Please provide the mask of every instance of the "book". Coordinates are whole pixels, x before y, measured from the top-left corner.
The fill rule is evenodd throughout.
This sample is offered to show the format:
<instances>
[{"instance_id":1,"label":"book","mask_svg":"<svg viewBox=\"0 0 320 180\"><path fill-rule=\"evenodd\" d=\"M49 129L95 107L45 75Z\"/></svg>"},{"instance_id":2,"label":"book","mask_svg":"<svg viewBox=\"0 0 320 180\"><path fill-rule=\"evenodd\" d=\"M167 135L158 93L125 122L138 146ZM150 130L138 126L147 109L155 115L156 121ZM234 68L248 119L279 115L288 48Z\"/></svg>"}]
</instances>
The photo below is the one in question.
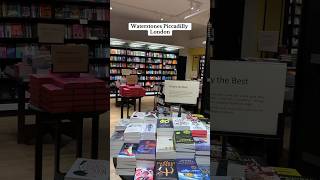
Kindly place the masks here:
<instances>
[{"instance_id":1,"label":"book","mask_svg":"<svg viewBox=\"0 0 320 180\"><path fill-rule=\"evenodd\" d=\"M141 138L141 132L142 134L144 124L142 123L132 123L128 125L124 132L124 136L125 142L132 143L139 143L139 142Z\"/></svg>"},{"instance_id":2,"label":"book","mask_svg":"<svg viewBox=\"0 0 320 180\"><path fill-rule=\"evenodd\" d=\"M176 162L173 160L158 160L156 161L155 172L155 179L160 180L176 180L178 179L176 167Z\"/></svg>"},{"instance_id":3,"label":"book","mask_svg":"<svg viewBox=\"0 0 320 180\"><path fill-rule=\"evenodd\" d=\"M151 180L155 179L152 177L154 176L153 174L153 170L152 168L138 167L137 166L135 173L134 180Z\"/></svg>"},{"instance_id":4,"label":"book","mask_svg":"<svg viewBox=\"0 0 320 180\"><path fill-rule=\"evenodd\" d=\"M13 24L9 25L11 26L11 37L14 38L21 38L23 37L22 26L21 24Z\"/></svg>"},{"instance_id":5,"label":"book","mask_svg":"<svg viewBox=\"0 0 320 180\"><path fill-rule=\"evenodd\" d=\"M6 6L6 14L3 16L14 17L19 17L20 15L20 4L14 3L8 3Z\"/></svg>"},{"instance_id":6,"label":"book","mask_svg":"<svg viewBox=\"0 0 320 180\"><path fill-rule=\"evenodd\" d=\"M173 117L172 119L175 132L176 131L190 130L191 122L191 121L186 118L180 117Z\"/></svg>"},{"instance_id":7,"label":"book","mask_svg":"<svg viewBox=\"0 0 320 180\"><path fill-rule=\"evenodd\" d=\"M137 152L138 144L128 143L124 143L124 144L121 149L118 155L118 158L135 158Z\"/></svg>"},{"instance_id":8,"label":"book","mask_svg":"<svg viewBox=\"0 0 320 180\"><path fill-rule=\"evenodd\" d=\"M108 179L109 175L109 170L108 168L109 162L104 160L96 160L80 158L75 161L75 162L67 173L64 179L67 180L103 180Z\"/></svg>"},{"instance_id":9,"label":"book","mask_svg":"<svg viewBox=\"0 0 320 180\"><path fill-rule=\"evenodd\" d=\"M197 120L193 120L191 124L190 130L192 131L192 136L195 137L207 137L208 131L207 133L207 128L202 122Z\"/></svg>"},{"instance_id":10,"label":"book","mask_svg":"<svg viewBox=\"0 0 320 180\"><path fill-rule=\"evenodd\" d=\"M186 144L190 144L194 145L194 141L192 137L191 132L190 130L185 130L183 131L175 131L175 140L176 144L181 144L185 145Z\"/></svg>"},{"instance_id":11,"label":"book","mask_svg":"<svg viewBox=\"0 0 320 180\"><path fill-rule=\"evenodd\" d=\"M79 24L75 24L73 25L72 26L72 37L75 39L83 39L85 38L84 33L83 26Z\"/></svg>"},{"instance_id":12,"label":"book","mask_svg":"<svg viewBox=\"0 0 320 180\"><path fill-rule=\"evenodd\" d=\"M202 172L203 180L210 180L210 165L208 166L202 166L198 165L198 167L201 171Z\"/></svg>"},{"instance_id":13,"label":"book","mask_svg":"<svg viewBox=\"0 0 320 180\"><path fill-rule=\"evenodd\" d=\"M39 10L40 8L40 17L43 18L50 18L52 15L51 16L52 12L51 7L50 5L42 4L41 3Z\"/></svg>"},{"instance_id":14,"label":"book","mask_svg":"<svg viewBox=\"0 0 320 180\"><path fill-rule=\"evenodd\" d=\"M164 135L165 136L172 136L173 134L173 124L171 120L172 119L165 118L161 118L163 119L158 119L157 124L157 135L160 136Z\"/></svg>"},{"instance_id":15,"label":"book","mask_svg":"<svg viewBox=\"0 0 320 180\"><path fill-rule=\"evenodd\" d=\"M141 134L141 139L144 140L156 140L156 125L153 123L145 123L143 128L143 132Z\"/></svg>"},{"instance_id":16,"label":"book","mask_svg":"<svg viewBox=\"0 0 320 180\"><path fill-rule=\"evenodd\" d=\"M176 157L176 153L174 147L174 145L172 137L164 136L158 136L157 138L156 155L156 159L175 159Z\"/></svg>"},{"instance_id":17,"label":"book","mask_svg":"<svg viewBox=\"0 0 320 180\"><path fill-rule=\"evenodd\" d=\"M276 173L277 175L282 176L290 176L297 177L301 177L301 174L295 169L289 168L277 167L273 167L273 169Z\"/></svg>"},{"instance_id":18,"label":"book","mask_svg":"<svg viewBox=\"0 0 320 180\"><path fill-rule=\"evenodd\" d=\"M30 17L31 15L31 10L30 6L24 5L21 7L21 16L24 17Z\"/></svg>"},{"instance_id":19,"label":"book","mask_svg":"<svg viewBox=\"0 0 320 180\"><path fill-rule=\"evenodd\" d=\"M16 53L15 49L16 51L15 47L11 46L13 47L8 47L7 50L7 58L15 58L16 54Z\"/></svg>"},{"instance_id":20,"label":"book","mask_svg":"<svg viewBox=\"0 0 320 180\"><path fill-rule=\"evenodd\" d=\"M193 159L180 159L176 160L176 163L178 175L179 180L191 180L189 179L198 180L202 180L203 178L201 170L198 167L195 160Z\"/></svg>"},{"instance_id":21,"label":"book","mask_svg":"<svg viewBox=\"0 0 320 180\"><path fill-rule=\"evenodd\" d=\"M210 139L208 138L204 138L194 137L195 145L196 154L201 155L208 155L209 157L210 153Z\"/></svg>"},{"instance_id":22,"label":"book","mask_svg":"<svg viewBox=\"0 0 320 180\"><path fill-rule=\"evenodd\" d=\"M117 156L124 143L124 132L122 131L119 132L115 131L112 135L110 139L110 156L113 157Z\"/></svg>"},{"instance_id":23,"label":"book","mask_svg":"<svg viewBox=\"0 0 320 180\"><path fill-rule=\"evenodd\" d=\"M139 159L149 159L153 160L155 159L156 151L156 141L154 140L141 140L138 147L137 152L136 158Z\"/></svg>"},{"instance_id":24,"label":"book","mask_svg":"<svg viewBox=\"0 0 320 180\"><path fill-rule=\"evenodd\" d=\"M138 122L143 123L144 121L144 120L146 113L144 112L137 112L137 111L133 113L130 118L133 122Z\"/></svg>"},{"instance_id":25,"label":"book","mask_svg":"<svg viewBox=\"0 0 320 180\"><path fill-rule=\"evenodd\" d=\"M4 38L5 36L5 29L3 28L5 28L3 24L0 24L0 38Z\"/></svg>"},{"instance_id":26,"label":"book","mask_svg":"<svg viewBox=\"0 0 320 180\"><path fill-rule=\"evenodd\" d=\"M130 123L130 119L120 119L118 123L115 127L115 131L125 131L125 130Z\"/></svg>"}]
</instances>

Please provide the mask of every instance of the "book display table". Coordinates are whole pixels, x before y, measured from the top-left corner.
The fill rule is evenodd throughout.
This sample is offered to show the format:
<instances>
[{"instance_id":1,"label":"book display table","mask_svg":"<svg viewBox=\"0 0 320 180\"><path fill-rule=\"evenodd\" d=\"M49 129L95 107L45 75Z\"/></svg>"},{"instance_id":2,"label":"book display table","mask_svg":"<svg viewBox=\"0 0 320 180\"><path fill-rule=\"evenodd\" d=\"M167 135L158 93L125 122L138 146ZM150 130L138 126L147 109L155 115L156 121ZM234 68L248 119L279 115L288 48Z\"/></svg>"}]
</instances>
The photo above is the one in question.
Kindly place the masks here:
<instances>
[{"instance_id":1,"label":"book display table","mask_svg":"<svg viewBox=\"0 0 320 180\"><path fill-rule=\"evenodd\" d=\"M178 117L178 112L173 112L168 115L160 114L153 112L134 112L129 119L121 119L119 123L115 128L115 131L110 140L111 154L116 171L121 178L126 180L133 179L184 179L186 178L193 179L210 180L210 125L206 123L207 119L200 115L195 115L182 113L182 117Z\"/></svg>"}]
</instances>

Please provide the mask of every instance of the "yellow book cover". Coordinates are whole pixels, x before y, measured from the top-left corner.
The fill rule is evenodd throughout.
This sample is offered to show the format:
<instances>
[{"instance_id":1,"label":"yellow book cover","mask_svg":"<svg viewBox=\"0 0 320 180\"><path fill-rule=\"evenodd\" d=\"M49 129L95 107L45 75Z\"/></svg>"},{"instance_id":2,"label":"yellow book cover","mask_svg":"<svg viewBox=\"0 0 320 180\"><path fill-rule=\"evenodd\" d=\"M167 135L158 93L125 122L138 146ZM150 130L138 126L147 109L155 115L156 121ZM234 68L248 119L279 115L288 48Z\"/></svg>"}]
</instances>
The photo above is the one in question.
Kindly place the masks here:
<instances>
[{"instance_id":1,"label":"yellow book cover","mask_svg":"<svg viewBox=\"0 0 320 180\"><path fill-rule=\"evenodd\" d=\"M301 175L296 169L288 168L278 167L274 167L274 170L278 175L283 176L290 176L301 177Z\"/></svg>"}]
</instances>

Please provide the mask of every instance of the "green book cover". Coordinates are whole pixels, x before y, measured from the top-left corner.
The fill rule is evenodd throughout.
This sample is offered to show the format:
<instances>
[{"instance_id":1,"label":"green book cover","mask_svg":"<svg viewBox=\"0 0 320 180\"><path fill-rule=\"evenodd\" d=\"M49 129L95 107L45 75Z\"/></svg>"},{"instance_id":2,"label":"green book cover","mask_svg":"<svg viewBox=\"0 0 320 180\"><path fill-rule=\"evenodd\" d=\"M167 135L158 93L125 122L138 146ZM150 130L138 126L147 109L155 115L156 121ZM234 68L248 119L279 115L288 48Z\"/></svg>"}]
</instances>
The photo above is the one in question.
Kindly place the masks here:
<instances>
[{"instance_id":1,"label":"green book cover","mask_svg":"<svg viewBox=\"0 0 320 180\"><path fill-rule=\"evenodd\" d=\"M175 131L175 142L177 143L192 144L194 143L194 141L192 137L191 131L189 130L186 130L182 131Z\"/></svg>"}]
</instances>

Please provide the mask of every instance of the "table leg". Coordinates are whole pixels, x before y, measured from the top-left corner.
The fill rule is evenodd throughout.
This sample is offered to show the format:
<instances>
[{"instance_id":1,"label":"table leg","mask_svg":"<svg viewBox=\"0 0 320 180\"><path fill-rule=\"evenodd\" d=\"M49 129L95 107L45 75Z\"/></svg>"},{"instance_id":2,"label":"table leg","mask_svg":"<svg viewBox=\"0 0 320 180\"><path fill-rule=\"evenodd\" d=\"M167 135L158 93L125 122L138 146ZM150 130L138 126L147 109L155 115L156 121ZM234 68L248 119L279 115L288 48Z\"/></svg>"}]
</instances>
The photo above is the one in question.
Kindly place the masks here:
<instances>
[{"instance_id":1,"label":"table leg","mask_svg":"<svg viewBox=\"0 0 320 180\"><path fill-rule=\"evenodd\" d=\"M131 99L127 98L127 118L129 118L129 114L130 106L130 100Z\"/></svg>"},{"instance_id":2,"label":"table leg","mask_svg":"<svg viewBox=\"0 0 320 180\"><path fill-rule=\"evenodd\" d=\"M42 151L43 146L42 141L42 130L41 119L40 114L36 114L36 136L35 153L35 180L42 180L42 155L43 151Z\"/></svg>"},{"instance_id":3,"label":"table leg","mask_svg":"<svg viewBox=\"0 0 320 180\"><path fill-rule=\"evenodd\" d=\"M132 99L134 100L134 111L136 111L136 98Z\"/></svg>"},{"instance_id":4,"label":"table leg","mask_svg":"<svg viewBox=\"0 0 320 180\"><path fill-rule=\"evenodd\" d=\"M141 97L139 97L139 112L141 112Z\"/></svg>"},{"instance_id":5,"label":"table leg","mask_svg":"<svg viewBox=\"0 0 320 180\"><path fill-rule=\"evenodd\" d=\"M124 102L122 97L121 104L121 120L123 118L123 114Z\"/></svg>"},{"instance_id":6,"label":"table leg","mask_svg":"<svg viewBox=\"0 0 320 180\"><path fill-rule=\"evenodd\" d=\"M98 114L96 115L92 118L92 138L91 151L91 155L92 159L96 159L98 158L98 154L99 138L99 116Z\"/></svg>"},{"instance_id":7,"label":"table leg","mask_svg":"<svg viewBox=\"0 0 320 180\"><path fill-rule=\"evenodd\" d=\"M19 144L23 143L25 138L24 134L25 118L25 87L23 83L24 82L18 82L17 86L18 92L18 127L17 138L18 144Z\"/></svg>"},{"instance_id":8,"label":"table leg","mask_svg":"<svg viewBox=\"0 0 320 180\"><path fill-rule=\"evenodd\" d=\"M81 117L77 117L79 118L75 118L75 122L73 123L76 123L77 128L76 132L77 131L76 135L77 137L77 149L76 156L77 158L82 157L82 152L83 136L83 118Z\"/></svg>"},{"instance_id":9,"label":"table leg","mask_svg":"<svg viewBox=\"0 0 320 180\"><path fill-rule=\"evenodd\" d=\"M61 173L60 170L60 155L61 139L60 124L60 120L56 120L55 135L55 163L54 161L55 165L55 177L56 177Z\"/></svg>"}]
</instances>

